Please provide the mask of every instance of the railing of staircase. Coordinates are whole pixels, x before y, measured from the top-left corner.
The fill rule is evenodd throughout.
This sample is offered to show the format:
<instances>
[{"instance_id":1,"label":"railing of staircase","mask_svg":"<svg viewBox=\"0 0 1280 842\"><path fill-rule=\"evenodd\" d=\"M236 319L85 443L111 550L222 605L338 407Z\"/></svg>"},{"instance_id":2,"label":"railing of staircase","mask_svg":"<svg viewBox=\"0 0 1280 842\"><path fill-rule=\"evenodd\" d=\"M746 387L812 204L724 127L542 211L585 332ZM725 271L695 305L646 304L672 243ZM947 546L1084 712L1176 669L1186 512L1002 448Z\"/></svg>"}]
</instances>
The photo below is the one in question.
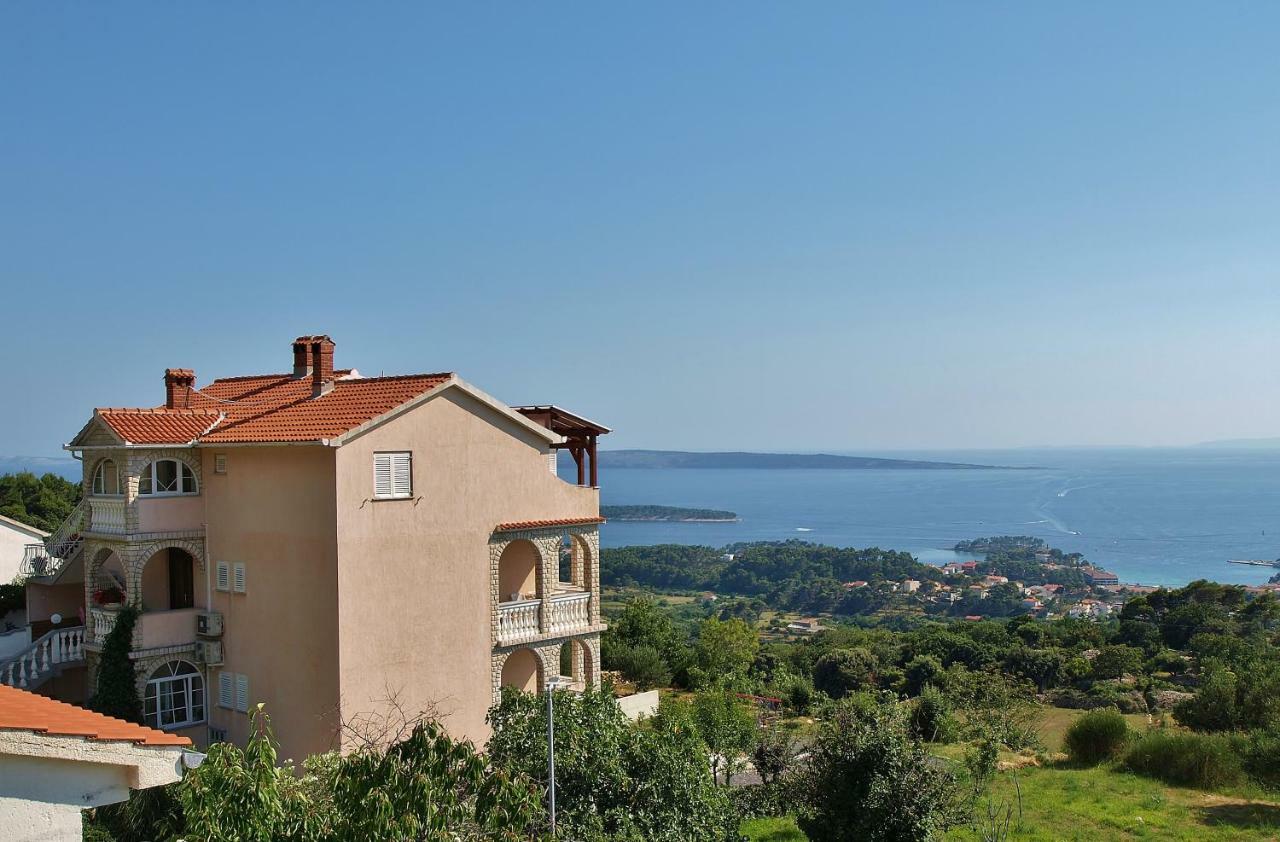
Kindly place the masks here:
<instances>
[{"instance_id":1,"label":"railing of staircase","mask_svg":"<svg viewBox=\"0 0 1280 842\"><path fill-rule=\"evenodd\" d=\"M49 631L16 657L0 665L0 684L21 688L33 687L40 683L60 666L82 662L84 658L84 626Z\"/></svg>"},{"instance_id":2,"label":"railing of staircase","mask_svg":"<svg viewBox=\"0 0 1280 842\"><path fill-rule=\"evenodd\" d=\"M29 544L24 549L24 556L20 570L24 575L35 576L52 576L60 570L63 563L75 556L82 544L81 534L89 504L87 498L83 498L61 525L40 544Z\"/></svg>"}]
</instances>

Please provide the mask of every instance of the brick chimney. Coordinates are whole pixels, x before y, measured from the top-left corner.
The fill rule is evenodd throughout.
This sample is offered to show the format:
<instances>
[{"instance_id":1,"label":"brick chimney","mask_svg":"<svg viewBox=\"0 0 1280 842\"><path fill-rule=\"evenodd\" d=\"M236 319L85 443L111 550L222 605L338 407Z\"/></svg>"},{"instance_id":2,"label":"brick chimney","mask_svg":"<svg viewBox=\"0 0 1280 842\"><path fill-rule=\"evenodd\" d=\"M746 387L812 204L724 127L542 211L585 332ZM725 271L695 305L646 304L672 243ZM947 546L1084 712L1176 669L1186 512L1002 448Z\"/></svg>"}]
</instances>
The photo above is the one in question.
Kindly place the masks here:
<instances>
[{"instance_id":1,"label":"brick chimney","mask_svg":"<svg viewBox=\"0 0 1280 842\"><path fill-rule=\"evenodd\" d=\"M293 358L293 377L298 380L306 376L310 372L309 358L311 336L300 336L292 342Z\"/></svg>"},{"instance_id":2,"label":"brick chimney","mask_svg":"<svg viewBox=\"0 0 1280 842\"><path fill-rule=\"evenodd\" d=\"M311 362L313 389L313 397L319 397L333 388L334 374L333 358L335 343L326 335L310 337Z\"/></svg>"},{"instance_id":3,"label":"brick chimney","mask_svg":"<svg viewBox=\"0 0 1280 842\"><path fill-rule=\"evenodd\" d=\"M166 397L165 406L170 409L181 408L189 408L191 391L194 387L195 377L194 371L189 369L166 369L165 374Z\"/></svg>"}]
</instances>

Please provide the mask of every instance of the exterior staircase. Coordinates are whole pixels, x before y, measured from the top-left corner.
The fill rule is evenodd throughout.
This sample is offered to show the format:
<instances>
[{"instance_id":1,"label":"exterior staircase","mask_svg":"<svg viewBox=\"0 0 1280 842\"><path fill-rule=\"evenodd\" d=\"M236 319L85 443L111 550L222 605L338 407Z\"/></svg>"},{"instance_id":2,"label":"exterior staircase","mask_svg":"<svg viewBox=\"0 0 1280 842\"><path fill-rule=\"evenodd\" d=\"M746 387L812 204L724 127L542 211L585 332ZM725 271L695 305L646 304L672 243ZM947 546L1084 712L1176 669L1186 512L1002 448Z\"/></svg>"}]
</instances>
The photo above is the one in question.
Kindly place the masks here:
<instances>
[{"instance_id":1,"label":"exterior staircase","mask_svg":"<svg viewBox=\"0 0 1280 842\"><path fill-rule=\"evenodd\" d=\"M0 684L30 690L34 689L69 666L76 666L85 663L84 645L85 631L83 626L52 630L38 639L16 657L0 664Z\"/></svg>"},{"instance_id":2,"label":"exterior staircase","mask_svg":"<svg viewBox=\"0 0 1280 842\"><path fill-rule=\"evenodd\" d=\"M79 554L83 546L82 532L88 507L88 499L84 498L77 505L71 514L57 529L40 543L26 545L20 571L22 575L40 578L53 578L72 560Z\"/></svg>"}]
</instances>

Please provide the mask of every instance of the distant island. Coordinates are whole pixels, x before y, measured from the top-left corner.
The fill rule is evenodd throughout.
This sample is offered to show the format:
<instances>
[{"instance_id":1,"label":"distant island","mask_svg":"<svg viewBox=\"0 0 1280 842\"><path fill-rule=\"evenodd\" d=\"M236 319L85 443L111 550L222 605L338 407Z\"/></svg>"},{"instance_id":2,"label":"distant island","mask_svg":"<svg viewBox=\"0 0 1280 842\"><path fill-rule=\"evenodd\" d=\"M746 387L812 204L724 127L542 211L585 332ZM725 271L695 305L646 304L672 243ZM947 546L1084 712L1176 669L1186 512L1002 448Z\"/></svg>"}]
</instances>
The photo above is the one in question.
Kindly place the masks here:
<instances>
[{"instance_id":1,"label":"distant island","mask_svg":"<svg viewBox=\"0 0 1280 842\"><path fill-rule=\"evenodd\" d=\"M674 468L767 469L908 469L987 470L1004 469L997 466L960 463L816 454L793 454L738 452L694 452L628 449L601 452L601 463L609 468L668 469Z\"/></svg>"},{"instance_id":2,"label":"distant island","mask_svg":"<svg viewBox=\"0 0 1280 842\"><path fill-rule=\"evenodd\" d=\"M734 512L723 510L652 505L615 505L601 507L601 515L610 521L655 522L732 522L738 520L738 515Z\"/></svg>"}]
</instances>

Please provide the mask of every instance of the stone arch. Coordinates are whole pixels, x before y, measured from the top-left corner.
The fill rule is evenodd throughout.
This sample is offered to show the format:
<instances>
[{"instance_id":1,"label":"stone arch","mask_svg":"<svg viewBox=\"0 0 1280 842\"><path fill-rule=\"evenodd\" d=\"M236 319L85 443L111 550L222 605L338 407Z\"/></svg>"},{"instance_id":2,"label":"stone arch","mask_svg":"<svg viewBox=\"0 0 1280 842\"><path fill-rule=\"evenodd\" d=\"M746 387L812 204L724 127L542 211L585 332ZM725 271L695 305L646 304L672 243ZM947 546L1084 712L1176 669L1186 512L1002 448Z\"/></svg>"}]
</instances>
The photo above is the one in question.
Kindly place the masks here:
<instances>
[{"instance_id":1,"label":"stone arch","mask_svg":"<svg viewBox=\"0 0 1280 842\"><path fill-rule=\"evenodd\" d=\"M179 546L168 546L160 549L143 559L139 559L137 577L138 583L136 605L140 599L142 611L162 611L196 607L195 557L187 550Z\"/></svg>"},{"instance_id":2,"label":"stone arch","mask_svg":"<svg viewBox=\"0 0 1280 842\"><path fill-rule=\"evenodd\" d=\"M498 570L498 602L516 601L520 599L544 596L546 589L543 574L543 561L541 552L537 544L527 539L517 539L506 543L499 553L497 562Z\"/></svg>"},{"instance_id":3,"label":"stone arch","mask_svg":"<svg viewBox=\"0 0 1280 842\"><path fill-rule=\"evenodd\" d=\"M203 541L188 539L164 539L138 544L132 547L132 562L129 566L129 579L130 605L143 609L142 595L143 575L149 562L165 550L176 549L183 551L192 558L192 572L194 577L196 570L204 574L206 566ZM194 595L198 597L203 594L203 590L197 587Z\"/></svg>"},{"instance_id":4,"label":"stone arch","mask_svg":"<svg viewBox=\"0 0 1280 842\"><path fill-rule=\"evenodd\" d=\"M127 496L131 499L136 499L139 495L139 477L142 471L154 462L163 459L177 460L190 468L195 478L197 493L203 494L204 486L201 463L198 454L188 449L168 448L160 448L153 450L136 449L128 452L128 474L127 478L128 488Z\"/></svg>"},{"instance_id":5,"label":"stone arch","mask_svg":"<svg viewBox=\"0 0 1280 842\"><path fill-rule=\"evenodd\" d=\"M84 579L88 602L93 603L93 595L96 591L117 585L124 593L126 600L130 597L130 570L129 559L120 546L93 543L85 546L84 553L86 564Z\"/></svg>"},{"instance_id":6,"label":"stone arch","mask_svg":"<svg viewBox=\"0 0 1280 842\"><path fill-rule=\"evenodd\" d=\"M514 687L523 691L537 693L545 686L547 671L542 655L534 648L521 647L502 656L499 669L499 687Z\"/></svg>"}]
</instances>

